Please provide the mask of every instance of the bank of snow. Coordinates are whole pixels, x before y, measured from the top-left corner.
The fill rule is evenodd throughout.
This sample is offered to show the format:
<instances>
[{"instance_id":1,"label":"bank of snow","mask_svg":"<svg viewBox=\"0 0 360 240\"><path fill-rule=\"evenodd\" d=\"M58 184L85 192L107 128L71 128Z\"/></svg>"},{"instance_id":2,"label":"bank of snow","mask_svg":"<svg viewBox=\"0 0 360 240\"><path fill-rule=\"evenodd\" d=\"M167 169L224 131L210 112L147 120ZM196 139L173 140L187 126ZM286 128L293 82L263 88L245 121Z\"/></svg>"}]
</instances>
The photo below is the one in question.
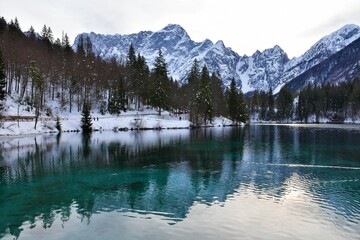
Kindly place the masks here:
<instances>
[{"instance_id":1,"label":"bank of snow","mask_svg":"<svg viewBox=\"0 0 360 240\"><path fill-rule=\"evenodd\" d=\"M35 124L34 117L34 110L29 105L16 103L15 98L7 97L3 114L7 118L6 121L0 122L0 136L9 136L35 134L57 132L55 116L60 116L61 130L65 132L81 131L81 112L67 112L61 111L57 102L48 100L46 105L52 112L51 117L47 117L44 111L39 118L36 129L34 128ZM163 110L160 117L157 111L151 108L144 107L142 111L131 110L122 112L118 115L111 115L109 114L101 115L98 109L94 109L91 113L93 130L98 131L138 130L157 129L183 129L190 128L192 124L189 120L189 114L175 115ZM214 119L212 123L205 126L218 127L233 125L232 121L226 118L219 117ZM131 105L129 109L135 109L135 106Z\"/></svg>"},{"instance_id":2,"label":"bank of snow","mask_svg":"<svg viewBox=\"0 0 360 240\"><path fill-rule=\"evenodd\" d=\"M141 129L139 130L154 129L182 129L191 127L191 123L188 119L188 114L173 115L168 112L163 112L160 117L154 110L145 110L140 112L136 111L130 111L122 113L118 116L108 115L103 115L95 113L91 113L93 128L95 131L124 130L134 130ZM34 127L35 123L33 120L29 121L6 121L2 123L3 125L0 129L0 135L20 135L44 133L57 132L57 129L55 128L56 122L54 117L40 117L36 129ZM80 113L70 114L69 113L60 115L61 128L63 132L80 131L81 115ZM213 123L208 126L220 127L233 124L232 122L225 118L215 118Z\"/></svg>"}]
</instances>

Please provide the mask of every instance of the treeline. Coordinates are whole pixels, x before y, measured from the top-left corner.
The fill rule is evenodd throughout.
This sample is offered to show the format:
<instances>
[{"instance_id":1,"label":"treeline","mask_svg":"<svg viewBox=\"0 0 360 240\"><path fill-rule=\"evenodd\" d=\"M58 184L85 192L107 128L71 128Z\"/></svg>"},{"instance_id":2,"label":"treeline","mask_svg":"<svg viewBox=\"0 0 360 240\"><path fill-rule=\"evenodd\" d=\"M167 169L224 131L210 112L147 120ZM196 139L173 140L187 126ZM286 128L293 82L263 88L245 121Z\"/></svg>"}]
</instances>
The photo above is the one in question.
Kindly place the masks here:
<instances>
[{"instance_id":1,"label":"treeline","mask_svg":"<svg viewBox=\"0 0 360 240\"><path fill-rule=\"evenodd\" d=\"M131 108L140 110L147 106L157 108L159 115L164 110L176 113L190 113L191 119L194 125L212 122L215 116L227 116L236 122L245 121L247 112L242 93L236 89L234 80L233 86L228 89L224 88L221 78L217 73L209 73L206 66L199 66L198 62L195 60L189 74L187 84L181 85L175 80L168 76L167 64L160 48L153 69L149 69L145 58L136 52L133 45L129 46L128 56L125 62L118 62L114 59L106 61L95 55L92 50L92 44L89 38L80 39L74 52L71 46L67 34L63 34L61 39L54 39L51 28L44 25L40 34L36 33L32 26L27 32L23 32L17 19L6 22L5 18L0 18L0 51L2 55L4 80L0 87L4 94L4 98L0 99L2 103L6 96L11 96L20 105L28 105L30 111L34 110L37 117L41 112L49 115L58 114L62 112L80 112L85 107L103 114L118 114ZM52 109L54 105L58 106L57 113Z\"/></svg>"},{"instance_id":2,"label":"treeline","mask_svg":"<svg viewBox=\"0 0 360 240\"><path fill-rule=\"evenodd\" d=\"M51 28L44 25L39 35L32 26L27 32L23 32L17 19L6 22L5 18L0 18L0 112L6 109L5 102L6 97L10 96L19 105L27 106L29 111L34 112L36 119L41 113L51 116L65 112L80 112L85 109L91 111L98 111L102 114L119 114L130 109L139 110L149 107L156 108L160 116L164 109L174 114L183 113L189 113L190 119L195 126L211 123L216 116L225 116L236 122L246 122L250 116L257 121L274 121L285 122L296 121L303 122L314 121L318 122L322 117L334 122L343 122L346 118L358 119L360 108L360 87L359 81L344 82L338 85L309 86L299 92L290 92L286 87L282 88L278 94L274 96L272 91L262 92L255 91L251 97L245 97L236 87L234 78L229 87L225 89L220 74L209 72L207 66L201 66L195 59L188 74L187 82L181 85L168 74L167 64L160 48L152 68L148 68L147 60L136 51L131 43L126 60L122 62L118 62L114 59L106 61L95 55L92 50L92 44L90 38L82 38L78 41L75 52L71 46L67 34L63 34L61 39L54 39Z\"/></svg>"},{"instance_id":3,"label":"treeline","mask_svg":"<svg viewBox=\"0 0 360 240\"><path fill-rule=\"evenodd\" d=\"M270 121L287 122L294 121L306 123L310 121L319 122L322 118L332 122L340 123L349 118L353 121L360 118L360 80L356 79L355 80L334 85L329 84L321 86L315 86L309 85L304 89L299 92L293 93L289 91L286 87L282 88L275 98L270 88L270 92L254 92L253 96L247 98L247 102L251 116L255 117L255 120L262 121Z\"/></svg>"},{"instance_id":4,"label":"treeline","mask_svg":"<svg viewBox=\"0 0 360 240\"><path fill-rule=\"evenodd\" d=\"M310 115L314 115L317 122L321 118L326 118L334 122L343 122L345 119L350 118L354 121L360 117L360 81L357 79L350 82L344 82L338 85L331 85L329 84L324 86L314 87L309 86L300 92L297 107L297 116L300 121L307 123Z\"/></svg>"}]
</instances>

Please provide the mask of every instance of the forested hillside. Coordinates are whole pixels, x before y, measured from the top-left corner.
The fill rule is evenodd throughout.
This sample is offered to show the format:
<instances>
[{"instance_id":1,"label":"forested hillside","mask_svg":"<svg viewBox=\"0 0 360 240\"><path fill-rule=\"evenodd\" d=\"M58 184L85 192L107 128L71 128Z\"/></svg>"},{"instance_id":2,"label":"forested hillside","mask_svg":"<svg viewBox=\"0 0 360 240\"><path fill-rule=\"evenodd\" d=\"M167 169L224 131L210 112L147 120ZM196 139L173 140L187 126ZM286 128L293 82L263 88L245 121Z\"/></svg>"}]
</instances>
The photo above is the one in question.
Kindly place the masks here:
<instances>
[{"instance_id":1,"label":"forested hillside","mask_svg":"<svg viewBox=\"0 0 360 240\"><path fill-rule=\"evenodd\" d=\"M352 122L359 120L360 116L360 80L356 79L351 81L335 85L327 84L320 86L314 86L310 84L305 88L297 92L291 92L285 85L275 97L271 90L268 92L255 92L252 96L247 99L248 108L251 115L256 121L301 122L307 123L310 122L332 122L341 123L346 120Z\"/></svg>"},{"instance_id":2,"label":"forested hillside","mask_svg":"<svg viewBox=\"0 0 360 240\"><path fill-rule=\"evenodd\" d=\"M205 122L211 122L215 116L234 116L233 121L246 121L246 109L240 107L235 111L241 111L241 114L231 115L229 111L229 100L237 101L233 105L244 107L242 95L235 87L231 93L224 89L220 76L215 73L209 73L206 66L200 66L195 59L188 77L188 84L181 85L168 74L167 67L161 48L156 50L157 56L153 64L154 68L150 70L144 57L136 53L136 49L130 43L127 59L123 62L119 62L114 59L104 60L93 54L91 41L87 38L78 40L75 52L71 47L66 33L60 38L54 38L51 28L45 25L38 35L32 27L27 32L23 32L17 19L11 20L8 24L5 19L0 18L0 50L2 54L4 81L2 89L4 93L1 100L4 104L4 97L11 98L19 104L28 106L28 110L36 115L45 114L49 116L66 112L70 113L82 111L84 105L89 106L92 111L98 111L102 113L118 114L131 108L138 110L148 107L156 108L160 116L163 109L173 112L189 112L192 120L195 125ZM6 107L4 105L2 115L6 115ZM229 99L230 94L237 96Z\"/></svg>"},{"instance_id":3,"label":"forested hillside","mask_svg":"<svg viewBox=\"0 0 360 240\"><path fill-rule=\"evenodd\" d=\"M333 85L329 83L321 86L311 84L299 91L290 91L285 85L276 96L272 91L262 92L255 91L252 95L244 97L233 78L228 88L224 87L221 77L218 73L210 73L206 65L201 66L195 58L188 74L186 83L181 84L169 75L164 55L161 48L154 50L156 55L155 61L150 63L138 53L130 42L126 60L120 62L115 59L106 60L94 55L91 40L87 37L78 39L75 50L71 47L68 36L65 32L60 39L53 36L51 28L44 25L39 34L32 27L27 31L23 31L17 19L6 22L5 18L0 18L0 104L2 120L15 113L8 111L10 102L27 110L30 116L35 116L35 128L38 116L48 116L52 117L81 112L85 109L96 113L117 115L129 110L141 111L145 108L154 108L160 116L164 110L174 114L187 113L194 126L210 123L217 116L227 117L236 123L249 121L248 115L254 121L307 122L330 121L334 122L355 121L359 119L360 103L360 82L355 80ZM148 65L154 66L151 70Z\"/></svg>"}]
</instances>

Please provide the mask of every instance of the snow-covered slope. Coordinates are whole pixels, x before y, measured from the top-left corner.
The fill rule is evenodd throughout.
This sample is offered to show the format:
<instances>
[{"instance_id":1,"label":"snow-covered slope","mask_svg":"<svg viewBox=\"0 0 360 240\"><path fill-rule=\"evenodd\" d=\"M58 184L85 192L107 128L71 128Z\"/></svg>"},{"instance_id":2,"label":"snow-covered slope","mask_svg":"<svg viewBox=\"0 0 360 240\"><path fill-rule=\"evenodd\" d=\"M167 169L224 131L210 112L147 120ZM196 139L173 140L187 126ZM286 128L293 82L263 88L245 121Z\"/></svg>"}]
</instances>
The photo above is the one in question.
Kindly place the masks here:
<instances>
[{"instance_id":1,"label":"snow-covered slope","mask_svg":"<svg viewBox=\"0 0 360 240\"><path fill-rule=\"evenodd\" d=\"M336 53L343 49L351 43L360 37L360 27L356 25L345 25L345 26L334 32L326 36L321 39L316 43L307 51L301 56L293 59L286 64L284 68L284 72L281 77L279 84L283 84L288 82L305 72L316 65L327 59Z\"/></svg>"},{"instance_id":2,"label":"snow-covered slope","mask_svg":"<svg viewBox=\"0 0 360 240\"><path fill-rule=\"evenodd\" d=\"M73 46L75 50L80 37L84 38L89 37L92 43L94 53L105 59L110 59L115 57L118 61L125 61L130 44L133 43L136 51L145 57L151 68L157 54L158 48L162 49L168 65L169 74L182 83L186 82L186 77L194 59L197 59L201 65L206 64L210 72L218 72L221 76L226 87L232 78L235 78L239 87L241 87L244 93L256 90L262 90L267 91L271 86L276 94L280 87L332 56L360 37L360 30L359 26L353 25L346 25L335 32L322 38L307 51L302 56L289 60L286 53L277 45L272 48L264 50L263 52L257 51L251 56L241 56L229 48L225 47L224 43L221 41L214 43L207 39L202 42L196 42L192 40L184 29L178 25L171 24L157 32L143 31L137 34L123 35L104 35L92 33L84 33L77 36Z\"/></svg>"},{"instance_id":3,"label":"snow-covered slope","mask_svg":"<svg viewBox=\"0 0 360 240\"><path fill-rule=\"evenodd\" d=\"M286 85L289 89L294 91L300 89L305 88L309 84L318 85L329 84L335 84L340 82L349 81L360 77L360 37L342 49L323 61L286 83Z\"/></svg>"},{"instance_id":4,"label":"snow-covered slope","mask_svg":"<svg viewBox=\"0 0 360 240\"><path fill-rule=\"evenodd\" d=\"M240 77L242 81L242 91L246 93L251 91L258 90L268 90L271 86L271 88L275 88L278 84L279 79L284 71L284 67L289 60L286 53L277 45L274 47L266 50L262 52L258 51L256 52L250 57L245 56L240 59L237 65L237 73Z\"/></svg>"},{"instance_id":5,"label":"snow-covered slope","mask_svg":"<svg viewBox=\"0 0 360 240\"><path fill-rule=\"evenodd\" d=\"M225 47L224 43L221 41L214 43L207 39L202 42L196 42L190 39L186 31L180 25L170 24L161 30L156 32L151 32L147 31L129 35L104 35L92 33L84 33L77 36L73 46L75 50L80 37L86 38L89 37L92 43L94 53L105 59L110 59L114 57L119 61L126 61L128 50L131 43L132 43L137 52L144 56L151 68L159 49L161 48L165 57L168 67L169 74L174 78L184 83L188 72L194 60L197 59L201 66L206 64L210 72L219 72L226 82L230 81L234 76L238 82L240 80L236 73L236 65L239 59L239 55L230 49Z\"/></svg>"}]
</instances>

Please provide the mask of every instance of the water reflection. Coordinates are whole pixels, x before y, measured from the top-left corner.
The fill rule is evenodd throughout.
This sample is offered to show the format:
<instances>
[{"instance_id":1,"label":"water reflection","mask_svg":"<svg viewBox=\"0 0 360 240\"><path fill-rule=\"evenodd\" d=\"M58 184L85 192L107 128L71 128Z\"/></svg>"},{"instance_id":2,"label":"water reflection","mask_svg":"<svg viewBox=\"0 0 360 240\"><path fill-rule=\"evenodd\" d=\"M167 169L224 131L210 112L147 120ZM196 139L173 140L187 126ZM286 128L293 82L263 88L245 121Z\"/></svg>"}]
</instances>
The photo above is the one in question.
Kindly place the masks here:
<instances>
[{"instance_id":1,"label":"water reflection","mask_svg":"<svg viewBox=\"0 0 360 240\"><path fill-rule=\"evenodd\" d=\"M111 132L95 133L89 138L85 138L80 134L64 134L60 137L46 135L26 138L12 138L3 140L0 155L1 186L0 207L0 237L12 236L19 237L24 229L41 228L52 228L55 221L59 218L63 224L76 215L80 222L91 225L91 220L94 214L105 214L110 212L135 213L142 215L157 215L171 225L186 218L195 203L210 205L217 204L224 205L229 198L253 194L259 199L265 199L275 204L286 204L290 201L301 203L302 209L291 209L295 212L306 212L310 203L327 212L345 218L346 228L360 223L360 152L358 148L360 141L360 132L335 129L299 128L279 126L253 126L244 128L235 128L164 131L126 132L115 133Z\"/></svg>"}]
</instances>

